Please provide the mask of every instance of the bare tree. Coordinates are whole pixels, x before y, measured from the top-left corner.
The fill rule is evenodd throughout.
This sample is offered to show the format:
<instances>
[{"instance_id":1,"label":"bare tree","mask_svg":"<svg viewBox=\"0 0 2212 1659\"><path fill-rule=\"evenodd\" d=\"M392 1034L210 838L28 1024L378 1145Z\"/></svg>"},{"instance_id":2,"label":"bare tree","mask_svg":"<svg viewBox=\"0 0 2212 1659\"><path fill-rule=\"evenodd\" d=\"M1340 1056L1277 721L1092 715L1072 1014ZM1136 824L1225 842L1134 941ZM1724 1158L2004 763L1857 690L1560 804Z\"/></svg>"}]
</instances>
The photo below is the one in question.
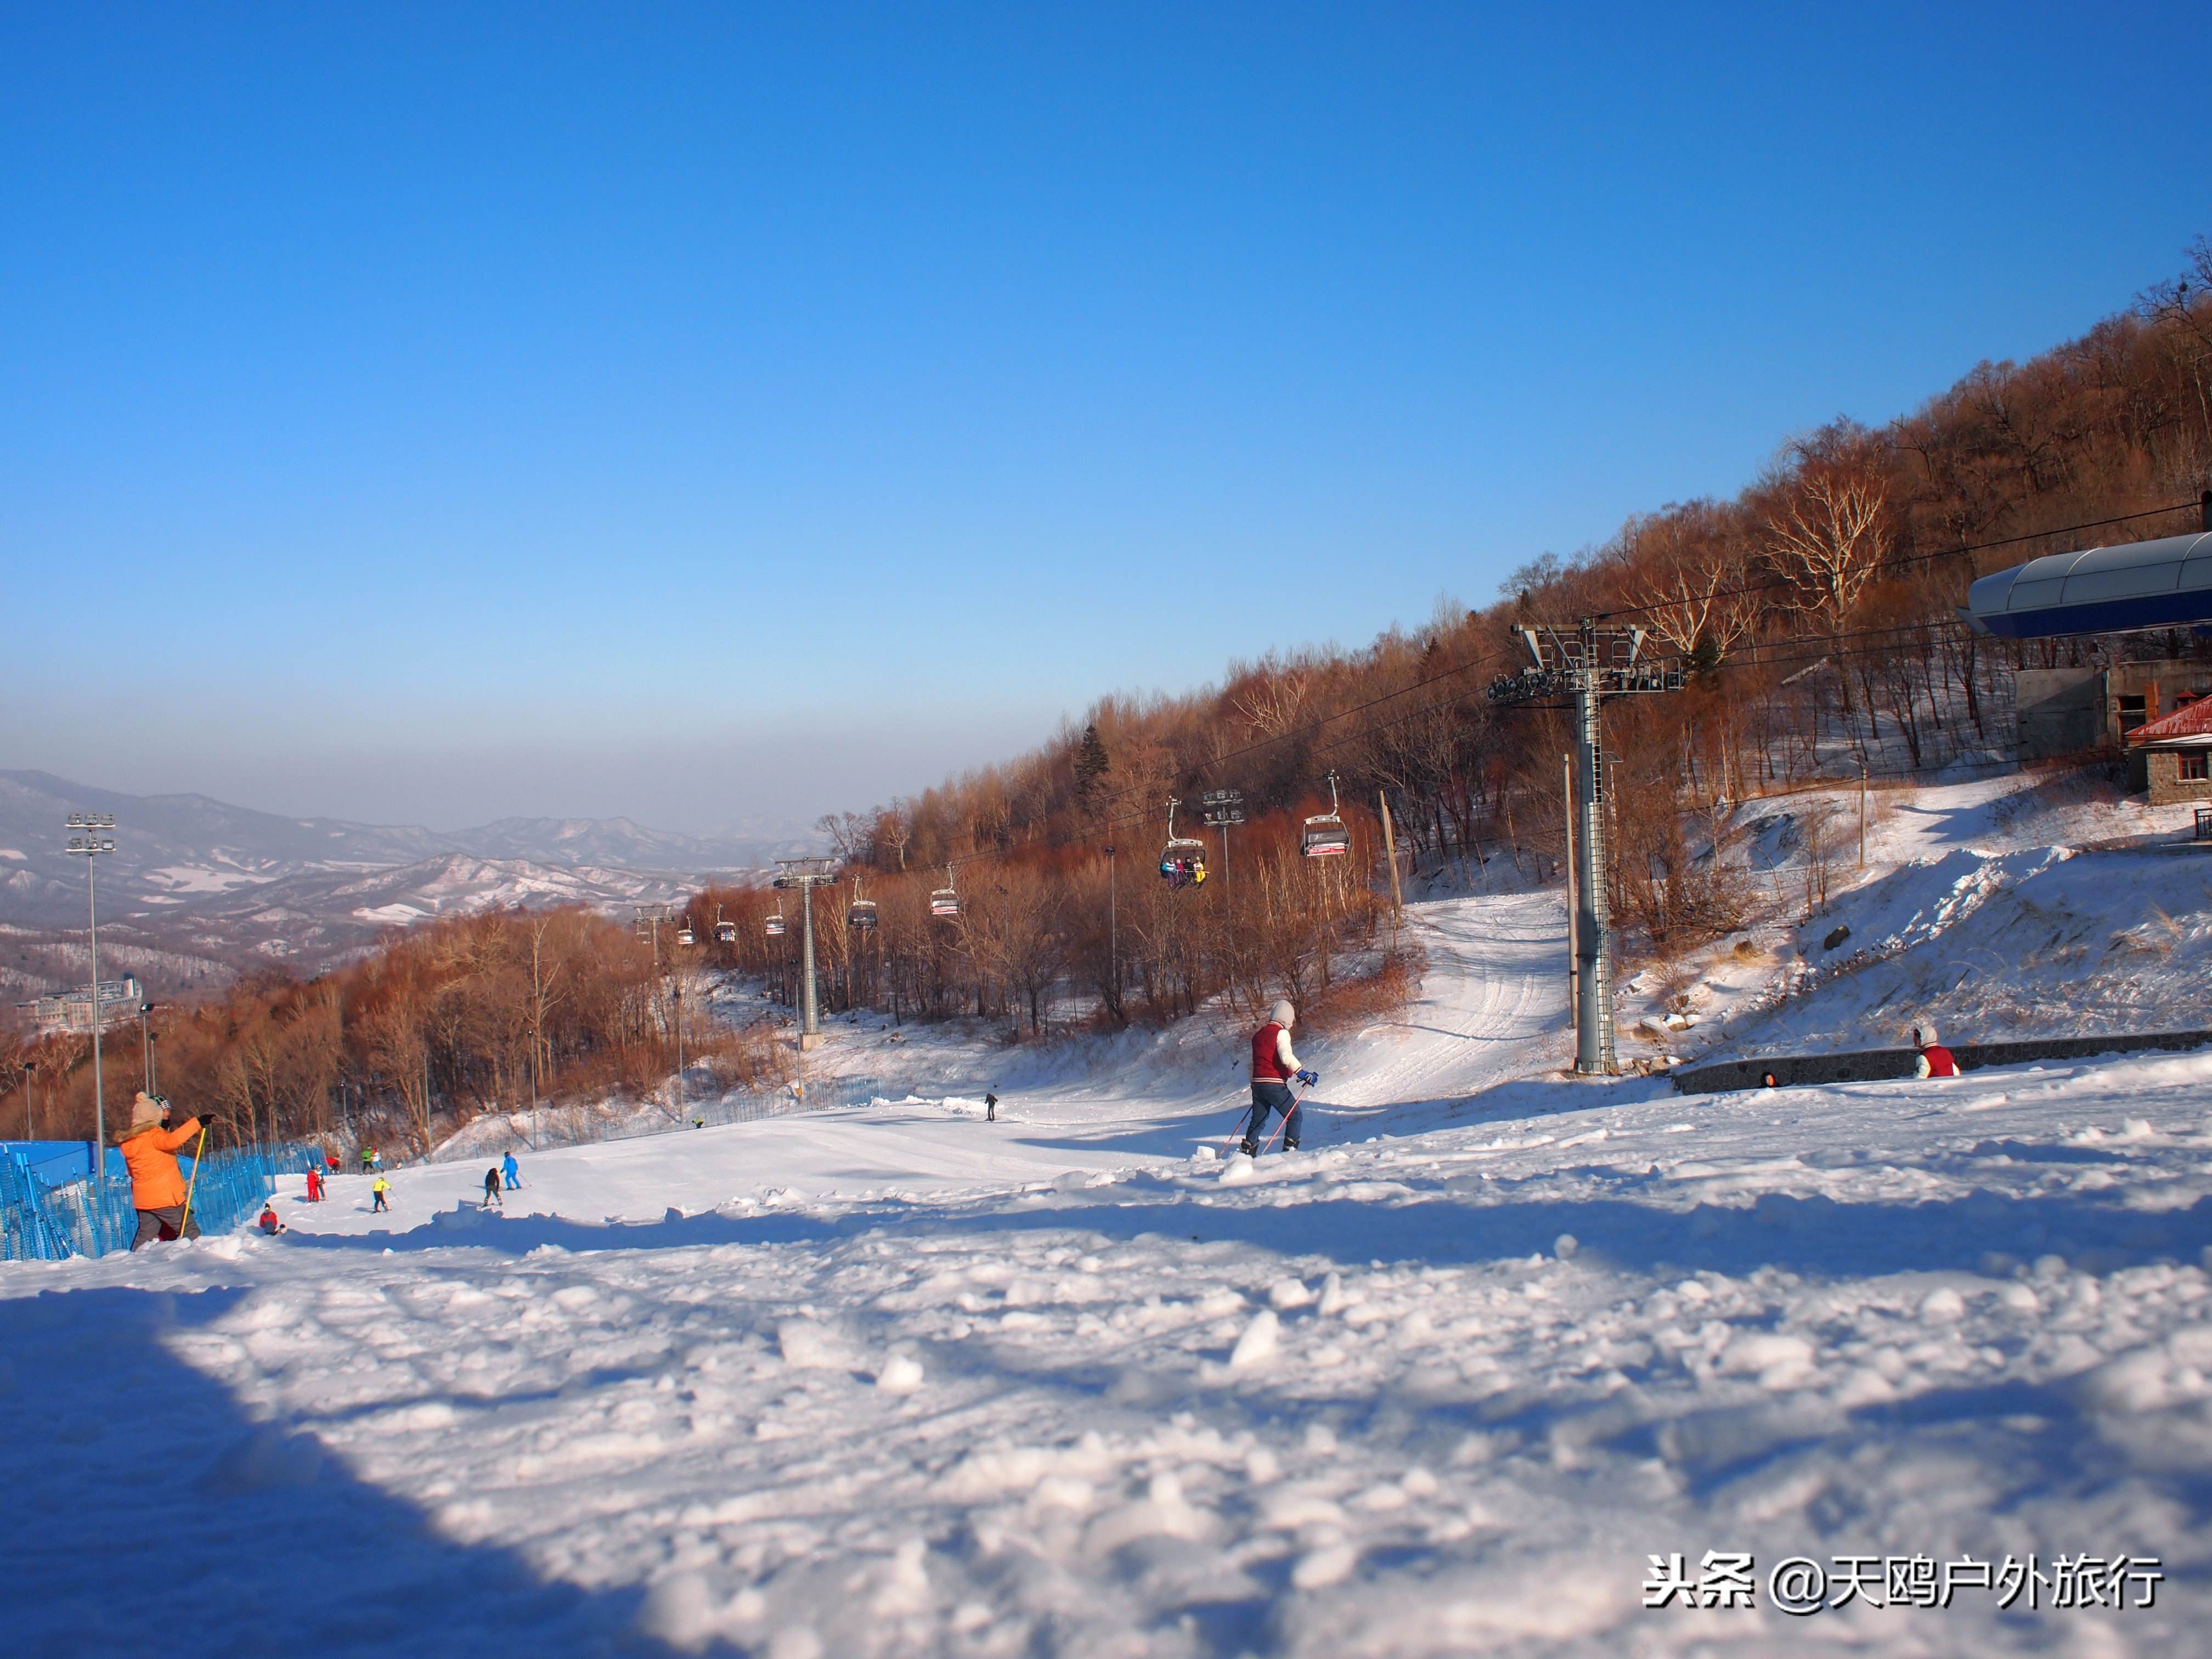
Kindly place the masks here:
<instances>
[{"instance_id":1,"label":"bare tree","mask_svg":"<svg viewBox=\"0 0 2212 1659\"><path fill-rule=\"evenodd\" d=\"M1769 556L1791 585L1794 606L1812 617L1832 641L1847 721L1850 713L1850 693L1843 649L1844 626L1887 554L1889 540L1883 516L1887 489L1879 477L1860 470L1822 468L1812 471L1792 489L1786 508L1768 519Z\"/></svg>"}]
</instances>

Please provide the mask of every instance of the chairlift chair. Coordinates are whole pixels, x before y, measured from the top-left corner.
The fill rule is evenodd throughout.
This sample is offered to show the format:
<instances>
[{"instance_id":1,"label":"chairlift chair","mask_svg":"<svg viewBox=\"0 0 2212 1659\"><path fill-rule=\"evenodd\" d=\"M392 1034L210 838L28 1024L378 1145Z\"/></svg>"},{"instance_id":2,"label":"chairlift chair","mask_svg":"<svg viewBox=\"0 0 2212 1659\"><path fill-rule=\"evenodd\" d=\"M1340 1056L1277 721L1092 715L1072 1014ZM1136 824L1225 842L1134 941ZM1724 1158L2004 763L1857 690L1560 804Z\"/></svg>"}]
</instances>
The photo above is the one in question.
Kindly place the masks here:
<instances>
[{"instance_id":1,"label":"chairlift chair","mask_svg":"<svg viewBox=\"0 0 2212 1659\"><path fill-rule=\"evenodd\" d=\"M930 910L933 918L956 919L960 915L959 898L954 887L951 866L947 866L947 882L945 887L932 891Z\"/></svg>"},{"instance_id":2,"label":"chairlift chair","mask_svg":"<svg viewBox=\"0 0 2212 1659\"><path fill-rule=\"evenodd\" d=\"M687 924L678 929L676 937L678 944L686 946L693 945L696 941L694 930Z\"/></svg>"},{"instance_id":3,"label":"chairlift chair","mask_svg":"<svg viewBox=\"0 0 2212 1659\"><path fill-rule=\"evenodd\" d=\"M1203 841L1189 837L1177 837L1174 831L1174 813L1180 802L1170 797L1168 803L1168 839L1159 860L1159 872L1171 889L1201 884L1206 878L1206 848Z\"/></svg>"},{"instance_id":4,"label":"chairlift chair","mask_svg":"<svg viewBox=\"0 0 2212 1659\"><path fill-rule=\"evenodd\" d=\"M873 931L878 925L875 902L860 896L859 879L855 877L855 896L848 905L848 927L857 931Z\"/></svg>"},{"instance_id":5,"label":"chairlift chair","mask_svg":"<svg viewBox=\"0 0 2212 1659\"><path fill-rule=\"evenodd\" d=\"M767 937L782 936L786 931L786 922L779 904L779 908L764 918L764 933Z\"/></svg>"},{"instance_id":6,"label":"chairlift chair","mask_svg":"<svg viewBox=\"0 0 2212 1659\"><path fill-rule=\"evenodd\" d=\"M1328 775L1333 799L1330 812L1305 818L1302 836L1302 854L1308 858L1316 858L1347 855L1350 847L1349 833L1339 815L1336 774L1333 770Z\"/></svg>"},{"instance_id":7,"label":"chairlift chair","mask_svg":"<svg viewBox=\"0 0 2212 1659\"><path fill-rule=\"evenodd\" d=\"M735 924L723 919L723 906L718 903L716 918L714 928L715 937L719 943L730 944L735 941L737 931Z\"/></svg>"}]
</instances>

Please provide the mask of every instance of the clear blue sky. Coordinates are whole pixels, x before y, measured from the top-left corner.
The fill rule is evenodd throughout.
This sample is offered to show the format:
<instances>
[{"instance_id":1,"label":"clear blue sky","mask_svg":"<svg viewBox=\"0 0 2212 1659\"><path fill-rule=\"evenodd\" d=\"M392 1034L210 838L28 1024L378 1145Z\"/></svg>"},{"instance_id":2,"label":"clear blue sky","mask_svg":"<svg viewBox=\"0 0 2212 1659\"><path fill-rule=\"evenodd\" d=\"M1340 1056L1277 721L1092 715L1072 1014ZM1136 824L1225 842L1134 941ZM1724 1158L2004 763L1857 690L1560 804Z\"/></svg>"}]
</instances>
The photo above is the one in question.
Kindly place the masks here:
<instances>
[{"instance_id":1,"label":"clear blue sky","mask_svg":"<svg viewBox=\"0 0 2212 1659\"><path fill-rule=\"evenodd\" d=\"M459 825L512 812L629 814L675 829L866 804L1035 740L1103 691L1200 684L1233 657L1420 621L1442 593L1485 602L1513 565L1604 538L1630 511L1742 485L1787 435L1841 413L1881 422L1987 358L2027 356L2123 306L2212 223L2204 6L1258 7L52 6L12 0L0 9L0 550L6 574L1 759L126 790L196 788L269 809Z\"/></svg>"}]
</instances>

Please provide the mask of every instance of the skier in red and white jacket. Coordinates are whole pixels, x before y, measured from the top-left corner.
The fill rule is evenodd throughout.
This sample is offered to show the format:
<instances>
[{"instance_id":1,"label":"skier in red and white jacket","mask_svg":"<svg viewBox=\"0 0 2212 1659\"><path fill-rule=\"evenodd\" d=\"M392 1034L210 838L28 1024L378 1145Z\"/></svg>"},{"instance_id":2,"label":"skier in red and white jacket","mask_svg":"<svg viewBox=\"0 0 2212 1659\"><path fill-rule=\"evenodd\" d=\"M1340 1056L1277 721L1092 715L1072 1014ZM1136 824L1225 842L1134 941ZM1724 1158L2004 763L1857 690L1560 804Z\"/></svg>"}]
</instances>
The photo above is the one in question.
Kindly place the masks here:
<instances>
[{"instance_id":1,"label":"skier in red and white jacket","mask_svg":"<svg viewBox=\"0 0 2212 1659\"><path fill-rule=\"evenodd\" d=\"M1941 1044L1936 1026L1930 1022L1914 1027L1912 1036L1913 1044L1919 1052L1916 1060L1915 1076L1919 1079L1959 1077L1960 1069L1951 1051Z\"/></svg>"},{"instance_id":2,"label":"skier in red and white jacket","mask_svg":"<svg viewBox=\"0 0 2212 1659\"><path fill-rule=\"evenodd\" d=\"M1278 1000L1272 1008L1269 1020L1253 1034L1251 1073L1252 1113L1241 1147L1247 1156L1259 1156L1261 1133L1272 1112L1284 1117L1284 1150L1295 1150L1299 1144L1302 1109L1289 1085L1293 1079L1310 1087L1318 1083L1318 1074L1302 1067L1291 1047L1289 1032L1295 1021L1295 1011L1288 1000Z\"/></svg>"}]
</instances>

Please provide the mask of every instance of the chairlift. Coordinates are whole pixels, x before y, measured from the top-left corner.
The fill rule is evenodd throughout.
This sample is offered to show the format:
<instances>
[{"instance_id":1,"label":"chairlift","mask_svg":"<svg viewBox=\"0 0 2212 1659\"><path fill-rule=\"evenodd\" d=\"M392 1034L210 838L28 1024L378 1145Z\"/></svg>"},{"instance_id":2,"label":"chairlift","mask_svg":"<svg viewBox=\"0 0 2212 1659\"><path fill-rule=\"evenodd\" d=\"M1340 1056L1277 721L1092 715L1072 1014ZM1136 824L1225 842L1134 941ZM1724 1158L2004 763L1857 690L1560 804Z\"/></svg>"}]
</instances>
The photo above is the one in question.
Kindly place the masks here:
<instances>
[{"instance_id":1,"label":"chairlift","mask_svg":"<svg viewBox=\"0 0 2212 1659\"><path fill-rule=\"evenodd\" d=\"M678 945L688 946L694 945L696 941L694 931L687 923L678 930L676 939Z\"/></svg>"},{"instance_id":2,"label":"chairlift","mask_svg":"<svg viewBox=\"0 0 2212 1659\"><path fill-rule=\"evenodd\" d=\"M960 914L958 896L953 885L952 866L948 865L946 871L946 885L932 892L929 911L933 918L957 919Z\"/></svg>"},{"instance_id":3,"label":"chairlift","mask_svg":"<svg viewBox=\"0 0 2212 1659\"><path fill-rule=\"evenodd\" d=\"M1202 840L1176 836L1174 830L1174 814L1181 803L1171 796L1168 802L1168 839L1159 861L1159 872L1171 889L1202 884L1206 878L1206 848Z\"/></svg>"},{"instance_id":4,"label":"chairlift","mask_svg":"<svg viewBox=\"0 0 2212 1659\"><path fill-rule=\"evenodd\" d=\"M777 909L764 918L764 931L767 937L776 937L783 935L786 931L786 921L782 913L780 897Z\"/></svg>"},{"instance_id":5,"label":"chairlift","mask_svg":"<svg viewBox=\"0 0 2212 1659\"><path fill-rule=\"evenodd\" d=\"M848 904L848 928L857 931L873 931L878 926L877 907L875 902L860 896L860 879L856 875L854 880L855 896Z\"/></svg>"},{"instance_id":6,"label":"chairlift","mask_svg":"<svg viewBox=\"0 0 2212 1659\"><path fill-rule=\"evenodd\" d=\"M1332 803L1330 812L1305 818L1302 838L1302 854L1309 859L1346 855L1351 848L1348 831L1340 817L1336 773L1333 770L1327 775L1331 787Z\"/></svg>"}]
</instances>

